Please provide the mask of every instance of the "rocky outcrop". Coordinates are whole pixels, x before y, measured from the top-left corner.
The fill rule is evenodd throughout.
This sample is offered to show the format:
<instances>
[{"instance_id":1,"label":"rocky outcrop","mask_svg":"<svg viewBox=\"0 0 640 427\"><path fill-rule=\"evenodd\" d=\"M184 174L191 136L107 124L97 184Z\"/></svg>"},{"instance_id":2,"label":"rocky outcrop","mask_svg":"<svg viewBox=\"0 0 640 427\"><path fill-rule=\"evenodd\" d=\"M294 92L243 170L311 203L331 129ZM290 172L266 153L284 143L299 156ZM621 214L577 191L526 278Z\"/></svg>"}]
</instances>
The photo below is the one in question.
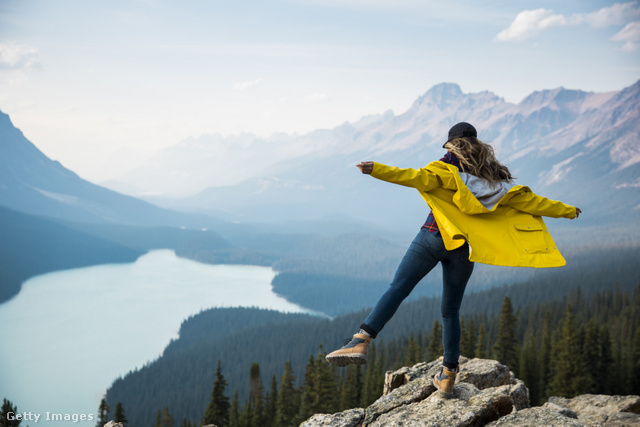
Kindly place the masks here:
<instances>
[{"instance_id":1,"label":"rocky outcrop","mask_svg":"<svg viewBox=\"0 0 640 427\"><path fill-rule=\"evenodd\" d=\"M603 396L583 395L572 399L552 398L542 407L530 408L528 390L523 382L515 377L508 367L494 360L461 358L460 372L457 377L454 397L447 399L438 394L432 382L433 376L440 371L442 361L425 362L386 373L383 396L367 408L357 408L334 414L316 414L301 425L305 427L326 426L341 427L388 426L574 426L623 426L640 425L640 396Z\"/></svg>"},{"instance_id":2,"label":"rocky outcrop","mask_svg":"<svg viewBox=\"0 0 640 427\"><path fill-rule=\"evenodd\" d=\"M571 399L559 397L550 397L544 407L559 407L562 409L569 410L576 414L578 422L588 426L602 426L606 427L621 426L640 426L640 396L619 396L597 395L586 394Z\"/></svg>"},{"instance_id":3,"label":"rocky outcrop","mask_svg":"<svg viewBox=\"0 0 640 427\"><path fill-rule=\"evenodd\" d=\"M505 426L524 427L541 425L558 426L623 427L640 426L640 396L581 395L571 399L559 397L550 397L548 402L541 407L527 409L510 414L488 425L492 427Z\"/></svg>"},{"instance_id":4,"label":"rocky outcrop","mask_svg":"<svg viewBox=\"0 0 640 427\"><path fill-rule=\"evenodd\" d=\"M495 421L488 424L487 427L525 427L542 426L565 427L585 427L575 419L566 416L558 412L542 407L533 407L512 413Z\"/></svg>"}]
</instances>

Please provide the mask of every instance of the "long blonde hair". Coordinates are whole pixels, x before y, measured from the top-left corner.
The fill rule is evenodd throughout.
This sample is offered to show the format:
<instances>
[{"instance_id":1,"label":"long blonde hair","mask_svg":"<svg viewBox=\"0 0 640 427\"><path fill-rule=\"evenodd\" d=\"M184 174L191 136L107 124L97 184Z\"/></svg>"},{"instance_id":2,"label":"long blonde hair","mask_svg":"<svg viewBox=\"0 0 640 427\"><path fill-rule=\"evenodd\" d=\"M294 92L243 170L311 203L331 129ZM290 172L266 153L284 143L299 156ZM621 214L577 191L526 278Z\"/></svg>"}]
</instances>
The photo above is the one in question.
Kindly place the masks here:
<instances>
[{"instance_id":1,"label":"long blonde hair","mask_svg":"<svg viewBox=\"0 0 640 427\"><path fill-rule=\"evenodd\" d=\"M460 137L446 143L444 147L453 153L458 159L464 171L483 179L487 180L492 186L500 181L512 182L513 178L508 168L502 164L497 160L492 146L483 142L472 136Z\"/></svg>"}]
</instances>

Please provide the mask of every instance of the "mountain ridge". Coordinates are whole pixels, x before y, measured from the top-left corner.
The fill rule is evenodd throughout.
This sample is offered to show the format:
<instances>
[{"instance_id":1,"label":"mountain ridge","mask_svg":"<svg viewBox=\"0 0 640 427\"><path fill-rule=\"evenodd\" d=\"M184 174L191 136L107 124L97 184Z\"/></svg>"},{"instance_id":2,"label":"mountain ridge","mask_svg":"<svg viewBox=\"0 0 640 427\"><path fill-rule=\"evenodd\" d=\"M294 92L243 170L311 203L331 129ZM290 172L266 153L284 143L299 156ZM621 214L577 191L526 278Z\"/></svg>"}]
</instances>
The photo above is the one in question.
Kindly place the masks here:
<instances>
[{"instance_id":1,"label":"mountain ridge","mask_svg":"<svg viewBox=\"0 0 640 427\"><path fill-rule=\"evenodd\" d=\"M336 153L348 154L358 151L367 151L373 154L381 154L409 148L418 143L425 143L429 146L438 147L437 143L446 136L448 129L454 122L466 120L477 124L482 138L493 142L499 150L503 144L511 151L522 148L522 142L529 142L534 137L548 135L567 125L579 115L598 108L622 91L632 89L635 85L618 92L597 93L571 89L558 88L534 92L517 104L508 103L504 99L489 91L465 94L456 83L441 83L434 86L416 99L407 111L397 115L389 111L364 117L354 122L346 122L331 129L318 129L303 135L289 135L278 137L261 138L253 136L253 143L243 144L249 153L269 140L272 144L275 138L282 144L291 146L289 151L299 151L301 158L311 153L324 158ZM205 144L197 155L207 155ZM252 139L251 134L245 134L243 140ZM283 160L290 161L291 157L283 154ZM238 137L228 137L230 144ZM213 181L208 186L220 186ZM196 186L188 191L193 194ZM219 137L217 144L223 143ZM202 183L201 189L208 185Z\"/></svg>"},{"instance_id":2,"label":"mountain ridge","mask_svg":"<svg viewBox=\"0 0 640 427\"><path fill-rule=\"evenodd\" d=\"M6 302L19 292L24 281L34 276L54 271L108 263L118 263L133 262L146 251L139 248L128 247L44 218L23 213L0 206L0 276L0 303Z\"/></svg>"},{"instance_id":3,"label":"mountain ridge","mask_svg":"<svg viewBox=\"0 0 640 427\"><path fill-rule=\"evenodd\" d=\"M594 200L600 198L613 200L616 213L630 210L636 214L628 200L638 195L633 184L633 175L640 175L640 109L640 82L616 92L599 93L560 88L534 92L518 104L511 104L491 92L464 93L456 83L444 83L434 86L418 98L407 111L397 115L392 112L367 117L353 123L347 122L332 129L322 129L291 138L280 149L284 155L267 168L234 184L207 187L186 197L171 198L149 197L144 198L165 207L203 213L207 212L236 220L245 217L245 212L262 212L269 221L284 221L299 217L310 218L336 214L367 218L379 223L387 223L393 218L361 207L363 200L385 199L391 204L404 204L406 198L383 186L366 183L356 175L355 164L363 160L375 160L404 167L419 167L445 154L441 148L450 126L459 120L475 123L481 139L491 142L500 158L522 179L521 183L552 197L593 210L584 217L599 221L608 214ZM411 218L426 215L425 205L410 206ZM262 143L259 138L245 147L249 154ZM576 183L599 190L590 194L580 188L576 191ZM200 158L207 156L206 149L198 153ZM277 210L278 205L288 208Z\"/></svg>"},{"instance_id":4,"label":"mountain ridge","mask_svg":"<svg viewBox=\"0 0 640 427\"><path fill-rule=\"evenodd\" d=\"M96 223L119 223L137 225L163 225L201 227L221 224L222 222L212 217L179 213L156 206L146 201L99 186L83 179L74 172L64 167L61 163L46 156L13 125L9 116L0 111L0 199L0 206L34 215L47 215L51 217L74 221Z\"/></svg>"}]
</instances>

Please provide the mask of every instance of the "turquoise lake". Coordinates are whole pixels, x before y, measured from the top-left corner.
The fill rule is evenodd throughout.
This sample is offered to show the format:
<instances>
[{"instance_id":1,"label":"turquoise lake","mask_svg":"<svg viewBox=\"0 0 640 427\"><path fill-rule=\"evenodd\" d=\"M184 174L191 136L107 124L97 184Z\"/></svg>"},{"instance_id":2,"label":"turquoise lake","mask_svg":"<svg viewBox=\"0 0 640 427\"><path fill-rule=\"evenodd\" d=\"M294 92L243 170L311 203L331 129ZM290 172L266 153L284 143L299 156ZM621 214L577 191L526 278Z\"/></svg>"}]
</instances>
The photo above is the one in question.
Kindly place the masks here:
<instances>
[{"instance_id":1,"label":"turquoise lake","mask_svg":"<svg viewBox=\"0 0 640 427\"><path fill-rule=\"evenodd\" d=\"M32 415L20 425L95 426L99 402L114 379L158 357L171 339L177 337L181 322L189 316L209 307L253 306L287 312L310 312L272 293L271 282L275 274L271 268L239 265L208 265L177 257L172 250L156 250L141 256L135 263L105 265L55 272L35 277L24 283L21 292L11 300L0 305L0 397L10 399L20 412ZM93 416L93 421L46 421L47 414L63 414ZM39 413L40 418L36 424L35 418Z\"/></svg>"}]
</instances>

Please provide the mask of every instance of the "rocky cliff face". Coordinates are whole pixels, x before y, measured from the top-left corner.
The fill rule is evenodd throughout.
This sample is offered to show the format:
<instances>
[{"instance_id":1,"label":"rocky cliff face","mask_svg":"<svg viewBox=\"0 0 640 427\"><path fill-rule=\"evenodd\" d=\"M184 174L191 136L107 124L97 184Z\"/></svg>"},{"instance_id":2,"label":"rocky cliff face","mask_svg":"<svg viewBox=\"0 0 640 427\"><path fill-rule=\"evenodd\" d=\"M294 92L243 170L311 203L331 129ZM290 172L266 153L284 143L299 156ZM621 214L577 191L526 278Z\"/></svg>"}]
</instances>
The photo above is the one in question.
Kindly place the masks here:
<instances>
[{"instance_id":1,"label":"rocky cliff face","mask_svg":"<svg viewBox=\"0 0 640 427\"><path fill-rule=\"evenodd\" d=\"M640 396L618 396L584 395L569 399L553 397L542 407L530 407L528 390L523 382L515 377L508 367L494 360L461 358L460 372L456 380L455 395L450 399L440 397L432 383L432 379L442 366L441 361L425 362L386 374L383 396L367 408L357 408L334 414L316 414L300 426L306 427L326 426L337 427L392 426L580 426L629 426L640 425Z\"/></svg>"}]
</instances>

